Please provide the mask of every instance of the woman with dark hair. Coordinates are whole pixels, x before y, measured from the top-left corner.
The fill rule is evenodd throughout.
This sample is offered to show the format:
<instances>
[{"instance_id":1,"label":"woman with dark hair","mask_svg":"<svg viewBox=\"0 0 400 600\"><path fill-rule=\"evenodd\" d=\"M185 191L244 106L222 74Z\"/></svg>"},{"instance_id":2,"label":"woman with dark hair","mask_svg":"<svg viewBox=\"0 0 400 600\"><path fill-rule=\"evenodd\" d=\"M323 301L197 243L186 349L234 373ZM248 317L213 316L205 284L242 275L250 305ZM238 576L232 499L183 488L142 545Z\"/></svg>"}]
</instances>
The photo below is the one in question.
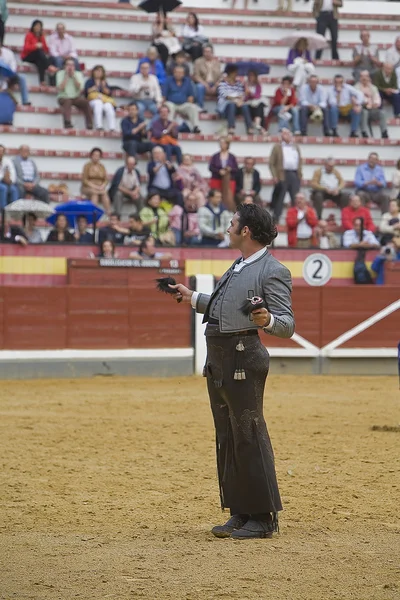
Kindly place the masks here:
<instances>
[{"instance_id":1,"label":"woman with dark hair","mask_svg":"<svg viewBox=\"0 0 400 600\"><path fill-rule=\"evenodd\" d=\"M113 241L109 239L106 239L101 242L99 250L101 250L100 251L98 255L99 258L107 258L111 259L114 258L118 258L118 256L116 252L115 251L115 245Z\"/></svg>"},{"instance_id":2,"label":"woman with dark hair","mask_svg":"<svg viewBox=\"0 0 400 600\"><path fill-rule=\"evenodd\" d=\"M100 65L97 65L92 69L91 76L87 81L84 88L85 94L93 111L94 121L94 125L97 130L103 130L103 114L105 115L108 127L110 131L116 131L116 117L115 113L116 101L112 98L111 91L106 80L106 75L104 67Z\"/></svg>"},{"instance_id":3,"label":"woman with dark hair","mask_svg":"<svg viewBox=\"0 0 400 600\"><path fill-rule=\"evenodd\" d=\"M300 38L289 52L286 65L289 72L293 77L293 85L297 88L304 84L310 75L315 73L315 69L308 47L308 40L305 38Z\"/></svg>"},{"instance_id":4,"label":"woman with dark hair","mask_svg":"<svg viewBox=\"0 0 400 600\"><path fill-rule=\"evenodd\" d=\"M228 123L228 130L230 134L234 134L235 130L235 116L242 113L246 124L247 132L250 136L254 133L252 126L252 120L249 106L245 102L245 90L243 85L237 76L238 72L238 67L234 64L228 64L225 69L226 78L221 81L218 87L217 112L223 117L227 119Z\"/></svg>"},{"instance_id":5,"label":"woman with dark hair","mask_svg":"<svg viewBox=\"0 0 400 600\"><path fill-rule=\"evenodd\" d=\"M34 20L29 31L25 36L24 45L21 54L21 60L36 65L38 72L40 85L45 85L45 74L47 69L53 73L57 71L56 67L52 66L49 56L49 50L43 32L43 23L39 20Z\"/></svg>"},{"instance_id":6,"label":"woman with dark hair","mask_svg":"<svg viewBox=\"0 0 400 600\"><path fill-rule=\"evenodd\" d=\"M257 72L253 70L249 70L246 83L245 81L245 102L250 108L250 112L255 129L260 133L264 132L262 125L264 114L265 103L263 102L261 85L258 80L258 76Z\"/></svg>"},{"instance_id":7,"label":"woman with dark hair","mask_svg":"<svg viewBox=\"0 0 400 600\"><path fill-rule=\"evenodd\" d=\"M190 12L187 16L185 24L182 29L181 35L183 39L183 43L182 46L184 51L191 56L193 62L203 54L203 45L209 41L205 35L203 26L199 24L199 20L197 16L194 12Z\"/></svg>"},{"instance_id":8,"label":"woman with dark hair","mask_svg":"<svg viewBox=\"0 0 400 600\"><path fill-rule=\"evenodd\" d=\"M162 259L166 260L171 258L173 254L162 252L156 251L156 241L154 237L150 236L143 240L139 247L138 252L134 252L130 254L130 258L149 259L153 260L158 258L158 260Z\"/></svg>"},{"instance_id":9,"label":"woman with dark hair","mask_svg":"<svg viewBox=\"0 0 400 600\"><path fill-rule=\"evenodd\" d=\"M168 23L168 17L162 12L157 13L155 21L152 28L152 43L157 49L164 66L166 66L169 57L174 55L181 50L181 45L172 26Z\"/></svg>"},{"instance_id":10,"label":"woman with dark hair","mask_svg":"<svg viewBox=\"0 0 400 600\"><path fill-rule=\"evenodd\" d=\"M87 198L97 205L101 202L105 211L109 214L111 209L110 204L110 200L107 191L108 181L107 172L104 166L100 161L103 155L102 150L96 146L90 153L90 160L84 166L82 174L82 180L81 193L83 197Z\"/></svg>"},{"instance_id":11,"label":"woman with dark hair","mask_svg":"<svg viewBox=\"0 0 400 600\"><path fill-rule=\"evenodd\" d=\"M70 243L76 241L73 235L68 229L68 221L66 215L60 212L57 216L54 229L52 229L48 235L46 242L57 243Z\"/></svg>"},{"instance_id":12,"label":"woman with dark hair","mask_svg":"<svg viewBox=\"0 0 400 600\"><path fill-rule=\"evenodd\" d=\"M209 169L212 175L209 185L210 189L221 191L224 205L230 210L234 210L235 205L233 201L236 191L236 179L239 168L236 158L233 154L229 152L230 146L230 141L226 138L220 138L220 151L212 156L209 165Z\"/></svg>"},{"instance_id":13,"label":"woman with dark hair","mask_svg":"<svg viewBox=\"0 0 400 600\"><path fill-rule=\"evenodd\" d=\"M141 210L139 214L142 221L145 226L149 227L152 235L156 240L166 245L175 245L175 238L173 233L169 227L169 221L167 213L161 206L161 196L157 193L150 193L147 199L146 204Z\"/></svg>"},{"instance_id":14,"label":"woman with dark hair","mask_svg":"<svg viewBox=\"0 0 400 600\"><path fill-rule=\"evenodd\" d=\"M42 243L43 241L39 228L36 227L37 217L35 213L30 212L23 215L22 222L24 234L29 243Z\"/></svg>"}]
</instances>

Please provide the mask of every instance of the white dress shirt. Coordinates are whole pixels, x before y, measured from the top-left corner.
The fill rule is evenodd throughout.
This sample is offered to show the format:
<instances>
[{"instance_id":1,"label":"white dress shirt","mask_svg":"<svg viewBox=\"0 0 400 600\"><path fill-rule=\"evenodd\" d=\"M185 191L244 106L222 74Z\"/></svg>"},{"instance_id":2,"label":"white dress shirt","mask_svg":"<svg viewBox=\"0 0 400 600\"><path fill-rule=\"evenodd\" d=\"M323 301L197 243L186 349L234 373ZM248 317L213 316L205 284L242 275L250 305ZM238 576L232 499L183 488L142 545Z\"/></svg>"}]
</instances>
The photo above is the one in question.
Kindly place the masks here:
<instances>
[{"instance_id":1,"label":"white dress shirt","mask_svg":"<svg viewBox=\"0 0 400 600\"><path fill-rule=\"evenodd\" d=\"M4 156L2 160L0 163L0 181L3 181L6 169L8 170L12 184L16 184L16 173L15 169L14 164L11 160L5 157Z\"/></svg>"},{"instance_id":2,"label":"white dress shirt","mask_svg":"<svg viewBox=\"0 0 400 600\"><path fill-rule=\"evenodd\" d=\"M356 244L360 242L360 234L353 229L352 230L348 230L344 232L343 239L343 246L348 249L351 245ZM363 237L362 241L367 243L371 245L379 245L378 241L374 234L370 231L364 229L363 233Z\"/></svg>"},{"instance_id":3,"label":"white dress shirt","mask_svg":"<svg viewBox=\"0 0 400 600\"><path fill-rule=\"evenodd\" d=\"M297 150L292 144L288 144L284 142L282 143L283 159L283 166L284 170L288 170L297 171L299 164L299 155Z\"/></svg>"},{"instance_id":4,"label":"white dress shirt","mask_svg":"<svg viewBox=\"0 0 400 600\"><path fill-rule=\"evenodd\" d=\"M312 237L312 229L307 222L304 217L305 217L305 212L301 210L298 210L298 214L297 237L299 239L308 239Z\"/></svg>"},{"instance_id":5,"label":"white dress shirt","mask_svg":"<svg viewBox=\"0 0 400 600\"><path fill-rule=\"evenodd\" d=\"M333 11L333 0L323 0L321 11Z\"/></svg>"}]
</instances>

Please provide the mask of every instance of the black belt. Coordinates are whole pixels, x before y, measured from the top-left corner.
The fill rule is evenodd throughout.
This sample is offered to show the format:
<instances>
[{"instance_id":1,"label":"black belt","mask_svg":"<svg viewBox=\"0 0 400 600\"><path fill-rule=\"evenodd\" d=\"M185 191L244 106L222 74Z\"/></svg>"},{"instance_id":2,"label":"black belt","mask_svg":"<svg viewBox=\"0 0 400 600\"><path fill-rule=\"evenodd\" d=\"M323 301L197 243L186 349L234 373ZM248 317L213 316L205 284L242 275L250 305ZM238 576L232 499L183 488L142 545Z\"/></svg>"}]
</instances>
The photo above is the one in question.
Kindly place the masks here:
<instances>
[{"instance_id":1,"label":"black belt","mask_svg":"<svg viewBox=\"0 0 400 600\"><path fill-rule=\"evenodd\" d=\"M219 330L219 322L217 319L209 318L207 326L208 332L212 331L216 334L220 333L223 336L245 336L258 335L258 329L253 329L241 331L224 333Z\"/></svg>"},{"instance_id":2,"label":"black belt","mask_svg":"<svg viewBox=\"0 0 400 600\"><path fill-rule=\"evenodd\" d=\"M284 169L285 172L296 173L297 175L298 171L296 170L295 170Z\"/></svg>"}]
</instances>

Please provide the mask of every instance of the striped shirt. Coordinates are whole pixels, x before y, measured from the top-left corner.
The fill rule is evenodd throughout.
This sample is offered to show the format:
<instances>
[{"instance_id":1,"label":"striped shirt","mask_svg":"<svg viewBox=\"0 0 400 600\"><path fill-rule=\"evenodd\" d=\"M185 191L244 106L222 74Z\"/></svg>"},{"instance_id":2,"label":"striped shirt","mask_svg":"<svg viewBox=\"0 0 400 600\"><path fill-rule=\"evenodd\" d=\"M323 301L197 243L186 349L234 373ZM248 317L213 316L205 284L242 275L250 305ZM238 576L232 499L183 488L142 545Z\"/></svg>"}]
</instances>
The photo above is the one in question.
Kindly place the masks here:
<instances>
[{"instance_id":1,"label":"striped shirt","mask_svg":"<svg viewBox=\"0 0 400 600\"><path fill-rule=\"evenodd\" d=\"M28 182L33 182L35 178L35 171L34 164L32 160L28 158L27 160L22 159L20 163L23 174L23 181Z\"/></svg>"},{"instance_id":2,"label":"striped shirt","mask_svg":"<svg viewBox=\"0 0 400 600\"><path fill-rule=\"evenodd\" d=\"M218 87L218 98L217 107L220 112L224 111L228 102L228 98L244 98L245 92L244 87L241 81L238 78L233 84L225 80L220 83Z\"/></svg>"}]
</instances>

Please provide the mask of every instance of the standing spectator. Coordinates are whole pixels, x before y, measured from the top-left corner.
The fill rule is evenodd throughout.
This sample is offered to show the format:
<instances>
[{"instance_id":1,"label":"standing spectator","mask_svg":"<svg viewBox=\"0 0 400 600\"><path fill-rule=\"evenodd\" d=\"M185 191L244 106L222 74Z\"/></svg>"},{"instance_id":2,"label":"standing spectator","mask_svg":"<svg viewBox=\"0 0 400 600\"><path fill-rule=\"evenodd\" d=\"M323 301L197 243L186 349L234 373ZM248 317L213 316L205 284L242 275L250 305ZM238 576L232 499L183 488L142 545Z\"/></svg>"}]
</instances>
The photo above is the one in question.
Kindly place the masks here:
<instances>
[{"instance_id":1,"label":"standing spectator","mask_svg":"<svg viewBox=\"0 0 400 600\"><path fill-rule=\"evenodd\" d=\"M255 167L255 159L251 157L246 157L244 161L244 166L238 170L236 178L236 201L238 204L243 203L246 196L251 196L254 202L260 205L261 201L260 195L261 185L261 179L259 171Z\"/></svg>"},{"instance_id":2,"label":"standing spectator","mask_svg":"<svg viewBox=\"0 0 400 600\"><path fill-rule=\"evenodd\" d=\"M349 205L343 208L341 213L342 227L344 231L352 229L354 218L362 218L363 220L364 228L372 232L375 232L376 228L373 222L371 214L368 208L362 205L361 199L359 195L355 194L350 198Z\"/></svg>"},{"instance_id":3,"label":"standing spectator","mask_svg":"<svg viewBox=\"0 0 400 600\"><path fill-rule=\"evenodd\" d=\"M50 35L48 45L49 49L49 53L53 64L59 69L63 68L65 61L69 58L73 60L76 71L80 71L80 67L74 39L73 37L66 33L65 26L62 22L56 25L56 30Z\"/></svg>"},{"instance_id":4,"label":"standing spectator","mask_svg":"<svg viewBox=\"0 0 400 600\"><path fill-rule=\"evenodd\" d=\"M353 75L356 82L360 80L361 72L367 70L371 77L380 66L378 46L370 44L370 33L363 29L360 33L361 44L356 46L353 51L353 62L354 68Z\"/></svg>"},{"instance_id":5,"label":"standing spectator","mask_svg":"<svg viewBox=\"0 0 400 600\"><path fill-rule=\"evenodd\" d=\"M124 240L124 245L140 246L143 241L148 238L151 234L150 228L144 224L139 214L130 214L129 217L128 229Z\"/></svg>"},{"instance_id":6,"label":"standing spectator","mask_svg":"<svg viewBox=\"0 0 400 600\"><path fill-rule=\"evenodd\" d=\"M168 245L175 245L175 239L173 233L169 227L169 221L168 216L164 209L160 206L161 202L160 194L152 192L149 195L147 199L146 204L140 211L140 216L144 225L150 228L152 236L156 239L157 242Z\"/></svg>"},{"instance_id":7,"label":"standing spectator","mask_svg":"<svg viewBox=\"0 0 400 600\"><path fill-rule=\"evenodd\" d=\"M356 188L356 192L360 197L364 205L365 204L371 201L379 205L382 212L387 212L388 208L389 198L388 194L385 192L387 185L383 169L379 164L379 155L375 152L370 152L367 162L366 162L358 166L356 171L354 183Z\"/></svg>"},{"instance_id":8,"label":"standing spectator","mask_svg":"<svg viewBox=\"0 0 400 600\"><path fill-rule=\"evenodd\" d=\"M0 209L4 209L6 205L18 199L19 197L19 191L16 185L16 174L14 165L11 159L7 158L5 155L5 147L0 144Z\"/></svg>"},{"instance_id":9,"label":"standing spectator","mask_svg":"<svg viewBox=\"0 0 400 600\"><path fill-rule=\"evenodd\" d=\"M376 71L373 80L374 83L378 89L382 99L386 100L392 106L395 118L400 118L400 100L399 83L393 65L389 63L384 63L380 69Z\"/></svg>"},{"instance_id":10,"label":"standing spectator","mask_svg":"<svg viewBox=\"0 0 400 600\"><path fill-rule=\"evenodd\" d=\"M166 74L165 67L163 63L159 58L157 47L151 46L147 51L147 55L139 60L137 70L136 72L139 73L143 63L148 63L150 67L150 74L156 76L161 87L162 88L166 81Z\"/></svg>"},{"instance_id":11,"label":"standing spectator","mask_svg":"<svg viewBox=\"0 0 400 600\"><path fill-rule=\"evenodd\" d=\"M372 84L370 75L366 69L360 73L360 80L354 87L363 94L364 99L361 122L362 137L368 138L367 128L371 127L371 121L378 120L381 131L382 138L388 138L386 120L382 106L382 100L376 86Z\"/></svg>"},{"instance_id":12,"label":"standing spectator","mask_svg":"<svg viewBox=\"0 0 400 600\"><path fill-rule=\"evenodd\" d=\"M104 166L100 161L103 155L102 149L95 147L90 151L90 161L85 164L82 173L82 180L81 193L84 198L88 198L95 205L102 203L104 209L108 214L110 211L110 201L107 191L108 179L106 170Z\"/></svg>"},{"instance_id":13,"label":"standing spectator","mask_svg":"<svg viewBox=\"0 0 400 600\"><path fill-rule=\"evenodd\" d=\"M302 86L300 90L300 102L301 106L300 111L300 118L301 134L305 136L307 135L307 126L308 118L315 122L322 122L323 126L323 132L325 136L329 136L329 129L327 107L327 95L325 90L319 82L317 75L311 75L307 83Z\"/></svg>"},{"instance_id":14,"label":"standing spectator","mask_svg":"<svg viewBox=\"0 0 400 600\"><path fill-rule=\"evenodd\" d=\"M347 198L343 192L345 184L344 180L340 172L335 167L334 158L330 157L325 160L323 167L315 170L311 183L312 193L311 197L313 205L316 211L318 218L321 219L324 200L331 200L335 202L339 208L343 208L347 203Z\"/></svg>"},{"instance_id":15,"label":"standing spectator","mask_svg":"<svg viewBox=\"0 0 400 600\"><path fill-rule=\"evenodd\" d=\"M377 256L375 258L371 265L371 270L376 273L375 285L382 285L386 282L384 281L385 269L385 263L393 261L397 262L400 261L400 235L395 235L392 241L386 246L382 248L380 254Z\"/></svg>"},{"instance_id":16,"label":"standing spectator","mask_svg":"<svg viewBox=\"0 0 400 600\"><path fill-rule=\"evenodd\" d=\"M7 87L4 91L0 92L0 125L13 125L13 120L14 114L18 103L17 99L14 94L18 89L18 76L13 76L7 80Z\"/></svg>"},{"instance_id":17,"label":"standing spectator","mask_svg":"<svg viewBox=\"0 0 400 600\"><path fill-rule=\"evenodd\" d=\"M47 203L49 202L48 190L39 185L40 179L37 167L34 161L30 157L30 148L26 145L21 145L18 151L18 154L14 160L14 164L16 172L16 180L19 191L19 198L33 197Z\"/></svg>"},{"instance_id":18,"label":"standing spectator","mask_svg":"<svg viewBox=\"0 0 400 600\"><path fill-rule=\"evenodd\" d=\"M123 147L124 151L130 156L136 157L137 154L143 154L151 151L154 146L154 144L146 139L145 136L147 124L139 114L138 106L135 102L131 102L128 107L128 115L122 119L121 124Z\"/></svg>"},{"instance_id":19,"label":"standing spectator","mask_svg":"<svg viewBox=\"0 0 400 600\"><path fill-rule=\"evenodd\" d=\"M247 80L245 84L245 102L250 108L250 112L254 127L259 133L264 132L262 125L264 114L265 103L263 102L261 85L258 80L258 74L254 70L249 70Z\"/></svg>"},{"instance_id":20,"label":"standing spectator","mask_svg":"<svg viewBox=\"0 0 400 600\"><path fill-rule=\"evenodd\" d=\"M175 186L175 175L176 171L174 166L167 160L165 152L161 146L155 146L152 151L152 159L148 164L147 170L149 179L148 186L148 191L149 195L159 195L163 198L172 202L175 204L183 205L183 197L180 191Z\"/></svg>"},{"instance_id":21,"label":"standing spectator","mask_svg":"<svg viewBox=\"0 0 400 600\"><path fill-rule=\"evenodd\" d=\"M314 0L313 11L313 15L316 20L316 32L321 35L325 36L326 29L330 30L331 38L331 46L332 60L339 60L339 57L337 49L338 31L338 8L342 6L343 4L342 0ZM322 56L322 50L318 50L316 54L316 59L320 60Z\"/></svg>"},{"instance_id":22,"label":"standing spectator","mask_svg":"<svg viewBox=\"0 0 400 600\"><path fill-rule=\"evenodd\" d=\"M175 236L176 244L179 245L198 245L201 241L197 210L197 202L194 193L190 193L184 200L184 206L175 205L168 214L170 226Z\"/></svg>"},{"instance_id":23,"label":"standing spectator","mask_svg":"<svg viewBox=\"0 0 400 600\"><path fill-rule=\"evenodd\" d=\"M140 66L140 72L132 76L130 80L129 89L136 102L139 112L139 117L143 120L145 116L145 111L150 112L153 116L157 114L162 102L162 94L159 82L155 75L150 74L150 64L147 62L143 62Z\"/></svg>"},{"instance_id":24,"label":"standing spectator","mask_svg":"<svg viewBox=\"0 0 400 600\"><path fill-rule=\"evenodd\" d=\"M21 54L21 58L24 62L28 62L33 64L37 67L40 85L45 85L45 74L47 70L53 73L56 71L56 67L50 66L49 51L43 32L43 23L39 20L34 20L29 31L25 36L24 45Z\"/></svg>"},{"instance_id":25,"label":"standing spectator","mask_svg":"<svg viewBox=\"0 0 400 600\"><path fill-rule=\"evenodd\" d=\"M140 212L141 204L140 172L136 167L136 160L134 156L127 156L125 160L125 166L120 167L115 173L113 177L109 191L109 195L116 213L121 214L125 202L133 203L136 212Z\"/></svg>"},{"instance_id":26,"label":"standing spectator","mask_svg":"<svg viewBox=\"0 0 400 600\"><path fill-rule=\"evenodd\" d=\"M75 70L75 64L72 58L65 59L64 69L57 72L56 77L56 83L58 91L58 102L61 107L64 121L64 128L74 128L71 121L72 107L73 105L84 114L86 127L89 130L93 129L92 111L87 99L81 95L84 85L83 76L81 72Z\"/></svg>"},{"instance_id":27,"label":"standing spectator","mask_svg":"<svg viewBox=\"0 0 400 600\"><path fill-rule=\"evenodd\" d=\"M238 67L234 64L228 64L225 69L226 76L220 83L218 87L218 94L217 109L218 113L228 121L228 130L229 134L234 134L235 130L235 119L237 115L242 114L245 122L248 135L253 135L252 122L250 108L245 102L245 91L244 86L238 78Z\"/></svg>"},{"instance_id":28,"label":"standing spectator","mask_svg":"<svg viewBox=\"0 0 400 600\"><path fill-rule=\"evenodd\" d=\"M74 234L75 241L80 244L94 244L94 238L93 234L87 231L88 223L87 216L81 215L76 218L76 224L77 228Z\"/></svg>"},{"instance_id":29,"label":"standing spectator","mask_svg":"<svg viewBox=\"0 0 400 600\"><path fill-rule=\"evenodd\" d=\"M193 164L192 156L186 153L183 157L182 163L177 170L177 180L182 184L182 193L185 200L189 195L195 198L197 208L204 205L206 202L206 198L208 191L208 185L205 179L201 175L197 168Z\"/></svg>"},{"instance_id":30,"label":"standing spectator","mask_svg":"<svg viewBox=\"0 0 400 600\"><path fill-rule=\"evenodd\" d=\"M105 115L108 127L110 131L116 131L115 101L111 95L111 91L107 83L105 70L102 65L97 65L92 69L91 76L87 81L84 88L85 94L93 111L94 117L94 125L97 130L103 130L103 114Z\"/></svg>"},{"instance_id":31,"label":"standing spectator","mask_svg":"<svg viewBox=\"0 0 400 600\"><path fill-rule=\"evenodd\" d=\"M214 55L213 48L209 43L203 47L203 56L199 58L194 62L193 75L193 79L196 85L197 93L197 104L204 110L204 102L206 94L209 96L217 96L218 84L221 78L221 66L219 60Z\"/></svg>"},{"instance_id":32,"label":"standing spectator","mask_svg":"<svg viewBox=\"0 0 400 600\"><path fill-rule=\"evenodd\" d=\"M400 213L399 204L398 200L391 200L389 204L389 208L388 212L382 214L381 220L379 226L379 231L382 235L381 244L384 245L392 240L394 235L400 235Z\"/></svg>"},{"instance_id":33,"label":"standing spectator","mask_svg":"<svg viewBox=\"0 0 400 600\"><path fill-rule=\"evenodd\" d=\"M36 225L37 221L37 218L36 214L29 212L31 213L24 214L22 218L22 223L23 227L22 231L28 242L35 244L43 242L42 236L39 229Z\"/></svg>"},{"instance_id":34,"label":"standing spectator","mask_svg":"<svg viewBox=\"0 0 400 600\"><path fill-rule=\"evenodd\" d=\"M310 75L315 73L315 68L308 47L308 40L303 37L298 39L292 49L289 51L286 63L287 68L289 72L293 77L293 84L297 89L305 83Z\"/></svg>"},{"instance_id":35,"label":"standing spectator","mask_svg":"<svg viewBox=\"0 0 400 600\"><path fill-rule=\"evenodd\" d=\"M56 218L55 225L54 229L50 231L46 240L47 243L70 243L75 241L74 235L68 230L68 222L67 218L65 214L59 213Z\"/></svg>"},{"instance_id":36,"label":"standing spectator","mask_svg":"<svg viewBox=\"0 0 400 600\"><path fill-rule=\"evenodd\" d=\"M121 224L120 219L120 215L114 211L109 216L109 223L105 226L99 229L99 242L100 244L106 240L110 241L114 244L123 244L125 239L126 230Z\"/></svg>"},{"instance_id":37,"label":"standing spectator","mask_svg":"<svg viewBox=\"0 0 400 600\"><path fill-rule=\"evenodd\" d=\"M155 21L152 27L152 42L159 54L164 66L167 64L169 56L173 56L181 50L181 45L172 26L169 22L168 17L162 12L157 13Z\"/></svg>"},{"instance_id":38,"label":"standing spectator","mask_svg":"<svg viewBox=\"0 0 400 600\"><path fill-rule=\"evenodd\" d=\"M234 210L234 201L236 190L236 179L239 168L235 155L229 152L230 146L230 141L226 138L220 138L220 151L212 156L209 165L209 169L211 173L210 188L215 189L222 192L223 203L230 209Z\"/></svg>"},{"instance_id":39,"label":"standing spectator","mask_svg":"<svg viewBox=\"0 0 400 600\"><path fill-rule=\"evenodd\" d=\"M320 220L314 230L315 244L318 248L328 250L326 249L331 249L338 248L339 244L334 233L328 229L328 224L326 220Z\"/></svg>"},{"instance_id":40,"label":"standing spectator","mask_svg":"<svg viewBox=\"0 0 400 600\"><path fill-rule=\"evenodd\" d=\"M359 217L353 218L352 228L345 231L343 237L343 244L344 248L358 249L367 248L379 248L379 243L372 231L369 230L363 226L363 219Z\"/></svg>"},{"instance_id":41,"label":"standing spectator","mask_svg":"<svg viewBox=\"0 0 400 600\"><path fill-rule=\"evenodd\" d=\"M400 36L397 36L395 40L394 45L387 50L385 57L385 62L391 64L392 64L395 69L400 66Z\"/></svg>"},{"instance_id":42,"label":"standing spectator","mask_svg":"<svg viewBox=\"0 0 400 600\"><path fill-rule=\"evenodd\" d=\"M194 61L202 56L202 49L204 44L208 43L208 39L205 35L204 31L204 27L200 24L197 16L194 12L190 12L187 16L185 24L182 29L181 35L183 39L183 49L191 58Z\"/></svg>"},{"instance_id":43,"label":"standing spectator","mask_svg":"<svg viewBox=\"0 0 400 600\"><path fill-rule=\"evenodd\" d=\"M281 84L277 89L274 96L271 107L271 113L278 116L278 125L279 131L285 128L289 128L290 122L292 120L292 129L295 135L300 135L300 127L299 110L297 104L298 102L295 88L292 84L292 79L289 75L282 78Z\"/></svg>"},{"instance_id":44,"label":"standing spectator","mask_svg":"<svg viewBox=\"0 0 400 600\"><path fill-rule=\"evenodd\" d=\"M278 223L283 209L284 199L287 192L289 193L292 206L294 205L296 195L300 190L302 175L302 159L299 146L293 143L293 137L291 133L288 129L282 129L280 136L282 141L274 145L269 160L269 166L274 182L274 188L271 203L271 208L276 223Z\"/></svg>"},{"instance_id":45,"label":"standing spectator","mask_svg":"<svg viewBox=\"0 0 400 600\"><path fill-rule=\"evenodd\" d=\"M180 66L175 67L173 76L169 76L166 81L164 94L166 102L171 114L171 119L173 119L177 111L183 116L189 120L194 133L200 133L199 122L199 116L200 108L194 103L193 88L192 81L184 75L184 68Z\"/></svg>"},{"instance_id":46,"label":"standing spectator","mask_svg":"<svg viewBox=\"0 0 400 600\"><path fill-rule=\"evenodd\" d=\"M0 46L4 45L3 44L5 32L5 25L8 18L8 15L7 0L0 0Z\"/></svg>"},{"instance_id":47,"label":"standing spectator","mask_svg":"<svg viewBox=\"0 0 400 600\"><path fill-rule=\"evenodd\" d=\"M396 199L400 199L400 160L399 158L396 165L396 169L393 174L392 179L392 198Z\"/></svg>"},{"instance_id":48,"label":"standing spectator","mask_svg":"<svg viewBox=\"0 0 400 600\"><path fill-rule=\"evenodd\" d=\"M289 208L286 217L286 221L288 232L288 243L289 247L305 248L309 248L315 243L314 230L318 222L317 216L313 208L308 205L305 196L301 193L297 193L295 199L295 206Z\"/></svg>"},{"instance_id":49,"label":"standing spectator","mask_svg":"<svg viewBox=\"0 0 400 600\"><path fill-rule=\"evenodd\" d=\"M8 66L11 70L15 72L18 79L18 83L21 95L21 100L23 105L28 106L32 104L29 101L28 87L27 86L25 77L21 74L17 74L17 61L14 54L10 49L0 45L0 60L4 65Z\"/></svg>"},{"instance_id":50,"label":"standing spectator","mask_svg":"<svg viewBox=\"0 0 400 600\"><path fill-rule=\"evenodd\" d=\"M151 123L150 129L151 141L154 148L154 145L161 146L164 150L169 161L175 156L179 165L182 161L182 152L178 142L178 126L176 122L169 119L170 113L169 109L167 105L160 106L159 115L159 119L155 120Z\"/></svg>"},{"instance_id":51,"label":"standing spectator","mask_svg":"<svg viewBox=\"0 0 400 600\"><path fill-rule=\"evenodd\" d=\"M333 86L328 89L328 104L330 128L332 132L333 137L338 137L337 126L338 128L339 117L349 119L350 121L350 137L357 137L357 132L360 126L362 107L364 100L363 94L354 87L344 82L343 75L335 75L333 82Z\"/></svg>"},{"instance_id":52,"label":"standing spectator","mask_svg":"<svg viewBox=\"0 0 400 600\"><path fill-rule=\"evenodd\" d=\"M198 210L198 216L199 228L202 235L202 245L213 246L217 246L224 241L226 232L229 226L233 213L227 210L222 203L222 196L221 192L213 188L209 193L207 204Z\"/></svg>"}]
</instances>

